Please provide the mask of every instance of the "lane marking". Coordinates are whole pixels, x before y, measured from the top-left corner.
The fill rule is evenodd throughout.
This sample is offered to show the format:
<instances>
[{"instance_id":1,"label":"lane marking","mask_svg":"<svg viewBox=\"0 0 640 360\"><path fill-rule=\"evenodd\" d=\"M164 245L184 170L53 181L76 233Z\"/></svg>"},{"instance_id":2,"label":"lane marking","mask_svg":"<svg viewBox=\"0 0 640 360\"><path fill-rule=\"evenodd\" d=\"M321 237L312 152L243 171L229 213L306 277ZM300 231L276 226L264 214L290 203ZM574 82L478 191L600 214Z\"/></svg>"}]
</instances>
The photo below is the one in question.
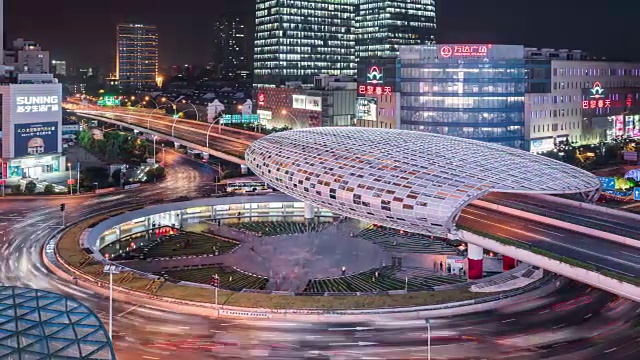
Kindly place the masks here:
<instances>
[{"instance_id":1,"label":"lane marking","mask_svg":"<svg viewBox=\"0 0 640 360\"><path fill-rule=\"evenodd\" d=\"M628 255L638 258L640 258L640 255L638 255L630 253L624 251L620 251L620 252L625 254Z\"/></svg>"},{"instance_id":2,"label":"lane marking","mask_svg":"<svg viewBox=\"0 0 640 360\"><path fill-rule=\"evenodd\" d=\"M136 305L123 312L116 316L120 317L136 309L141 305L139 304L137 305Z\"/></svg>"}]
</instances>

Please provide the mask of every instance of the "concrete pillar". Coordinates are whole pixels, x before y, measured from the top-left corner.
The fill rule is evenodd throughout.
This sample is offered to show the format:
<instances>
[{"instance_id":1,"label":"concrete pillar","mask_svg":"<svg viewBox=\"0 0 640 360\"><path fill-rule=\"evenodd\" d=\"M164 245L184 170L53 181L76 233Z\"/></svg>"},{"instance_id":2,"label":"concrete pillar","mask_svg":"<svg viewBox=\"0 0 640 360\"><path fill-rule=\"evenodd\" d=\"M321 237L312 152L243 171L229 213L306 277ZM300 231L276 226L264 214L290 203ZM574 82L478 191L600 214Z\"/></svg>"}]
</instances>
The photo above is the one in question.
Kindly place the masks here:
<instances>
[{"instance_id":1,"label":"concrete pillar","mask_svg":"<svg viewBox=\"0 0 640 360\"><path fill-rule=\"evenodd\" d=\"M514 269L516 266L516 260L513 258L506 256L503 255L503 271L508 271Z\"/></svg>"},{"instance_id":2,"label":"concrete pillar","mask_svg":"<svg viewBox=\"0 0 640 360\"><path fill-rule=\"evenodd\" d=\"M176 142L174 142L174 146L176 150L180 148L180 144Z\"/></svg>"},{"instance_id":3,"label":"concrete pillar","mask_svg":"<svg viewBox=\"0 0 640 360\"><path fill-rule=\"evenodd\" d=\"M241 165L241 174L246 175L248 172L248 167L245 165Z\"/></svg>"},{"instance_id":4,"label":"concrete pillar","mask_svg":"<svg viewBox=\"0 0 640 360\"><path fill-rule=\"evenodd\" d=\"M484 250L482 247L469 243L468 248L467 271L468 279L471 280L481 279L483 275L483 266Z\"/></svg>"},{"instance_id":5,"label":"concrete pillar","mask_svg":"<svg viewBox=\"0 0 640 360\"><path fill-rule=\"evenodd\" d=\"M115 229L116 239L120 239L121 237L121 228L120 226L116 226Z\"/></svg>"},{"instance_id":6,"label":"concrete pillar","mask_svg":"<svg viewBox=\"0 0 640 360\"><path fill-rule=\"evenodd\" d=\"M313 219L315 216L315 207L313 204L305 202L304 215L305 219Z\"/></svg>"},{"instance_id":7,"label":"concrete pillar","mask_svg":"<svg viewBox=\"0 0 640 360\"><path fill-rule=\"evenodd\" d=\"M216 210L215 206L211 206L211 217L212 219L216 219L217 213L216 215Z\"/></svg>"}]
</instances>

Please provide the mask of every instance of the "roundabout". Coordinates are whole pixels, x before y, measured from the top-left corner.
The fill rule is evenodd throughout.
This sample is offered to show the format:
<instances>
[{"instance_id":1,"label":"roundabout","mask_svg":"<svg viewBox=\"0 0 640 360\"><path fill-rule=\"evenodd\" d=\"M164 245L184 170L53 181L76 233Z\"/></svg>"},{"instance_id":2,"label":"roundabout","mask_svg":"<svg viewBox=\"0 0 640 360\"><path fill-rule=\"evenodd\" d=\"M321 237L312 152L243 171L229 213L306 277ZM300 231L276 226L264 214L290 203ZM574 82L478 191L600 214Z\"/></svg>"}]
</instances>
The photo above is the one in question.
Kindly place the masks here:
<instances>
[{"instance_id":1,"label":"roundabout","mask_svg":"<svg viewBox=\"0 0 640 360\"><path fill-rule=\"evenodd\" d=\"M549 284L549 277L533 281L523 288L503 290L490 293L468 291L472 285L459 277L434 271L435 264L447 258L442 253L456 254L456 248L437 239L409 237L409 242L399 236L394 253L385 249L372 241L369 225L342 218L337 219L329 212L318 210L312 226L305 222L303 204L284 194L210 198L175 203L122 209L101 214L82 220L51 238L43 250L45 264L56 274L103 293L108 292L109 277L103 273L104 266L113 262L123 269L113 277L115 298L132 303L161 303L177 312L209 316L282 317L297 317L322 318L328 314L362 316L372 312L398 314L411 317L424 316L419 312L483 305L493 301L521 295ZM431 254L403 253L403 246L411 247L417 241L442 242ZM218 291L208 283L213 274L221 278ZM181 253L195 248L199 254L171 256L177 248ZM393 264L392 258L403 258L403 265ZM366 233L371 240L359 238L360 231ZM332 263L322 257L340 260ZM241 278L244 287L235 286ZM213 245L200 246L204 240ZM270 230L276 236L264 236ZM286 218L299 221L281 221Z\"/></svg>"}]
</instances>

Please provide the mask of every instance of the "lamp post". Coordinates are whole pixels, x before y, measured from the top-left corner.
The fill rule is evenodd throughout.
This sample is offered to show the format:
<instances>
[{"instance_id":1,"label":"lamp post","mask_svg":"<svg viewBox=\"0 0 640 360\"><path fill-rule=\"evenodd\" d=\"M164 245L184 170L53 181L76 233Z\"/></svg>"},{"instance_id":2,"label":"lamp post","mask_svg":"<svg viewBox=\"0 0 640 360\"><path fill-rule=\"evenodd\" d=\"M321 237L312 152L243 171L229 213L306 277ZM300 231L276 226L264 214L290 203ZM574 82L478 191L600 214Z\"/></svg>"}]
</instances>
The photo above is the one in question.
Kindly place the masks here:
<instances>
[{"instance_id":1,"label":"lamp post","mask_svg":"<svg viewBox=\"0 0 640 360\"><path fill-rule=\"evenodd\" d=\"M71 167L71 163L67 163L67 166L69 174L69 181L70 195L73 195L73 185L72 183L73 181Z\"/></svg>"},{"instance_id":2,"label":"lamp post","mask_svg":"<svg viewBox=\"0 0 640 360\"><path fill-rule=\"evenodd\" d=\"M300 123L296 117L292 114L290 113L286 110L282 110L281 114L282 113L284 115L289 115L296 123L300 128L302 127Z\"/></svg>"},{"instance_id":3,"label":"lamp post","mask_svg":"<svg viewBox=\"0 0 640 360\"><path fill-rule=\"evenodd\" d=\"M195 112L196 116L196 120L199 121L199 114L196 107L191 103L185 100L182 100L182 103L184 103L188 104L192 107L194 112Z\"/></svg>"},{"instance_id":4,"label":"lamp post","mask_svg":"<svg viewBox=\"0 0 640 360\"><path fill-rule=\"evenodd\" d=\"M156 162L156 142L157 136L155 135L153 135L153 163L155 166Z\"/></svg>"},{"instance_id":5,"label":"lamp post","mask_svg":"<svg viewBox=\"0 0 640 360\"><path fill-rule=\"evenodd\" d=\"M428 346L428 353L427 351L428 359L426 360L431 360L431 332L430 319L425 319L425 320L427 327Z\"/></svg>"},{"instance_id":6,"label":"lamp post","mask_svg":"<svg viewBox=\"0 0 640 360\"><path fill-rule=\"evenodd\" d=\"M148 116L148 129L150 129L150 124L151 118L156 111L163 107L167 107L171 105L161 105L156 107Z\"/></svg>"},{"instance_id":7,"label":"lamp post","mask_svg":"<svg viewBox=\"0 0 640 360\"><path fill-rule=\"evenodd\" d=\"M177 108L176 104L172 102L166 98L162 98L161 101L163 102L167 102L171 105L174 110L174 115L177 115Z\"/></svg>"},{"instance_id":8,"label":"lamp post","mask_svg":"<svg viewBox=\"0 0 640 360\"><path fill-rule=\"evenodd\" d=\"M188 111L193 111L192 109L188 109L186 110L181 112L175 115L174 116L174 120L172 126L172 137L174 137L174 129L177 121L180 117L180 115L186 113Z\"/></svg>"},{"instance_id":9,"label":"lamp post","mask_svg":"<svg viewBox=\"0 0 640 360\"><path fill-rule=\"evenodd\" d=\"M110 281L109 294L109 338L112 339L112 335L113 311L113 274L116 274L120 272L120 268L117 266L112 264L110 265L105 265L102 273L108 273Z\"/></svg>"},{"instance_id":10,"label":"lamp post","mask_svg":"<svg viewBox=\"0 0 640 360\"><path fill-rule=\"evenodd\" d=\"M220 135L221 131L221 121L222 117L219 117L219 118L213 121L210 125L207 132L206 141L206 147L209 148L209 141L210 131L217 121L218 123L218 132Z\"/></svg>"}]
</instances>

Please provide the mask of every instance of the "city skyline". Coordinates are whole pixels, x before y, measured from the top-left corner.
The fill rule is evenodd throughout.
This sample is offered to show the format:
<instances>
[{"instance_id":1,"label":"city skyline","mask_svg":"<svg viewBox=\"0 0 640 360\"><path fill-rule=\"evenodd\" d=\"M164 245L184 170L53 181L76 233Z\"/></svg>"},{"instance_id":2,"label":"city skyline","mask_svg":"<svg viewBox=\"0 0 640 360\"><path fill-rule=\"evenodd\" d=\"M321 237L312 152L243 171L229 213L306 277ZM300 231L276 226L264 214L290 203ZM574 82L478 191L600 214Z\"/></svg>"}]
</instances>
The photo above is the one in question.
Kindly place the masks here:
<instances>
[{"instance_id":1,"label":"city skyline","mask_svg":"<svg viewBox=\"0 0 640 360\"><path fill-rule=\"evenodd\" d=\"M63 3L44 3L37 9L29 8L26 2L11 2L6 5L6 41L21 37L37 42L50 51L53 58L67 61L70 66L99 66L109 72L115 70L115 39L114 30L117 23L128 22L157 25L160 39L160 67L180 64L205 64L211 61L215 20L224 15L241 17L251 19L255 13L255 1L241 0L231 4L223 2L199 3L187 0L181 8L171 7L173 3L165 0L150 1L144 0L124 6L125 2L114 1L103 4L98 14L78 0L68 0ZM475 43L520 44L536 47L579 49L607 58L628 60L640 58L640 49L626 49L624 40L631 29L632 17L640 8L640 3L626 6L611 4L605 9L595 0L565 0L559 1L542 0L535 3L514 5L506 0L491 0L480 2L469 0L450 0L437 3L438 26L437 41L441 43ZM29 14L31 21L25 22L17 14ZM75 27L64 28L59 25L71 22Z\"/></svg>"}]
</instances>

